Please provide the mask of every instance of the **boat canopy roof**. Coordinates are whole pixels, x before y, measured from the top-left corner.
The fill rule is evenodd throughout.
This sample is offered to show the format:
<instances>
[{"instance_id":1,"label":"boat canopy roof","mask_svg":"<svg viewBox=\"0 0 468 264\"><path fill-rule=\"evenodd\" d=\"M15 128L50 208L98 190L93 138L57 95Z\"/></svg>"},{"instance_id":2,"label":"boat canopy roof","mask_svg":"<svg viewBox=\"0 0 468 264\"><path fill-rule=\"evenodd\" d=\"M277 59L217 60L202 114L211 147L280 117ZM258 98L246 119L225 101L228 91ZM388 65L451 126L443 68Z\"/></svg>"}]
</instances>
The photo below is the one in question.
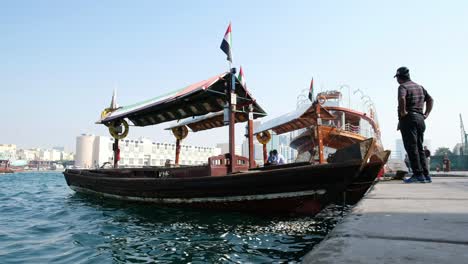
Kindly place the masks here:
<instances>
[{"instance_id":1,"label":"boat canopy roof","mask_svg":"<svg viewBox=\"0 0 468 264\"><path fill-rule=\"evenodd\" d=\"M211 113L203 116L191 118L188 118L165 129L168 130L178 127L187 126L194 132L196 132L210 129L225 126L224 121L224 115L223 111L219 111L221 112ZM248 112L235 112L235 123L245 122L248 121ZM260 117L264 116L257 113L253 114L254 119Z\"/></svg>"},{"instance_id":2,"label":"boat canopy roof","mask_svg":"<svg viewBox=\"0 0 468 264\"><path fill-rule=\"evenodd\" d=\"M231 75L228 71L223 73L161 96L153 98L137 103L119 108L101 119L98 123L107 124L114 121L126 118L130 120L135 126L142 126L155 125L161 123L188 118L189 117L202 116L211 113L216 113L222 110L227 100L226 92L227 86ZM239 81L236 76L235 91L237 95L237 104L238 108L253 103L253 110L256 117L266 116L266 112L262 109L249 92Z\"/></svg>"},{"instance_id":3,"label":"boat canopy roof","mask_svg":"<svg viewBox=\"0 0 468 264\"><path fill-rule=\"evenodd\" d=\"M281 134L289 132L311 126L316 124L317 114L315 109L318 102L314 102L313 104L309 105L308 104L300 106L299 108L294 111L270 120L262 124L254 130L254 135L265 131L272 130L277 134ZM320 117L324 120L330 120L336 118L319 103L320 111Z\"/></svg>"}]
</instances>

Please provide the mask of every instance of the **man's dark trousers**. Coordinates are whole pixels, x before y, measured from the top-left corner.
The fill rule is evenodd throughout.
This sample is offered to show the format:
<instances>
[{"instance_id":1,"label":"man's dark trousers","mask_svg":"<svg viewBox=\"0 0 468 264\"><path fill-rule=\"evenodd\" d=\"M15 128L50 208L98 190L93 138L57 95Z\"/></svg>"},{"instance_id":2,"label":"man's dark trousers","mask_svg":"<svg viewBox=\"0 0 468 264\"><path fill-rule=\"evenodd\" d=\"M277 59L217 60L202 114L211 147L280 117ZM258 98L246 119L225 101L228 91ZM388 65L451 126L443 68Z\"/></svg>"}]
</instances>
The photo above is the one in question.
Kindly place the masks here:
<instances>
[{"instance_id":1,"label":"man's dark trousers","mask_svg":"<svg viewBox=\"0 0 468 264\"><path fill-rule=\"evenodd\" d=\"M429 175L429 173L425 159L426 159L423 147L424 136L425 128L424 115L414 112L409 112L407 115L400 119L400 129L405 149L408 155L413 173L413 175L418 176L425 176Z\"/></svg>"}]
</instances>

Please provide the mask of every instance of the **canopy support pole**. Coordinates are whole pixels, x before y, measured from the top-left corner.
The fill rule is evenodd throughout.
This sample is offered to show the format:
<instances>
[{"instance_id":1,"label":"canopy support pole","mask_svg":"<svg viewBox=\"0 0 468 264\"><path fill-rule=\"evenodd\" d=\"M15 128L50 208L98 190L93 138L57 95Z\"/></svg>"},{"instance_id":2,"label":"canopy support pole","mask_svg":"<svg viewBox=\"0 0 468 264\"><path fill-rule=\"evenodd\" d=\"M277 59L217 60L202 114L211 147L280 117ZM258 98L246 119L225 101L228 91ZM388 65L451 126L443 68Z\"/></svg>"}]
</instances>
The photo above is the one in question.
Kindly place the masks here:
<instances>
[{"instance_id":1,"label":"canopy support pole","mask_svg":"<svg viewBox=\"0 0 468 264\"><path fill-rule=\"evenodd\" d=\"M180 151L181 145L180 147L180 142L181 140L180 139L176 139L176 143L175 156L175 166L179 166L179 161Z\"/></svg>"},{"instance_id":2,"label":"canopy support pole","mask_svg":"<svg viewBox=\"0 0 468 264\"><path fill-rule=\"evenodd\" d=\"M268 160L267 148L266 144L262 144L263 148L263 156L264 164L266 164Z\"/></svg>"},{"instance_id":3,"label":"canopy support pole","mask_svg":"<svg viewBox=\"0 0 468 264\"><path fill-rule=\"evenodd\" d=\"M248 127L248 137L249 157L249 168L254 168L255 166L254 146L253 143L253 104L249 105Z\"/></svg>"},{"instance_id":4,"label":"canopy support pole","mask_svg":"<svg viewBox=\"0 0 468 264\"><path fill-rule=\"evenodd\" d=\"M322 164L326 162L324 162L323 151L323 141L321 129L322 122L320 114L320 104L317 100L316 104L317 122L317 127L316 125L317 131L318 150L319 159L319 163Z\"/></svg>"},{"instance_id":5,"label":"canopy support pole","mask_svg":"<svg viewBox=\"0 0 468 264\"><path fill-rule=\"evenodd\" d=\"M114 141L113 147L114 155L114 162L113 166L116 170L118 167L118 162L120 159L119 141L119 140L115 138Z\"/></svg>"},{"instance_id":6,"label":"canopy support pole","mask_svg":"<svg viewBox=\"0 0 468 264\"><path fill-rule=\"evenodd\" d=\"M228 88L228 93L230 94L229 99L229 143L230 161L228 169L228 173L233 173L235 172L236 162L237 164L235 153L235 120L236 100L235 87L235 78L236 68L232 68L230 69L231 77L231 86L229 90Z\"/></svg>"}]
</instances>

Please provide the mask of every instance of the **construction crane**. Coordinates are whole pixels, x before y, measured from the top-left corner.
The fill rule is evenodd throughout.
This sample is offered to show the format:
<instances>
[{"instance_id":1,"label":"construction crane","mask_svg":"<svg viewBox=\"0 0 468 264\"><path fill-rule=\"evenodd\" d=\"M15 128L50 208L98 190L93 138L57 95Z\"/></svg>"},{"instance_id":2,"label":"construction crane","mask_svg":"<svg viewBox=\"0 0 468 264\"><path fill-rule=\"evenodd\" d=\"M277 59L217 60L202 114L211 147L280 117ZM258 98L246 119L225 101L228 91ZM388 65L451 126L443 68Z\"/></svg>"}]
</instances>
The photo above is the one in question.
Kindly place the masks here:
<instances>
[{"instance_id":1,"label":"construction crane","mask_svg":"<svg viewBox=\"0 0 468 264\"><path fill-rule=\"evenodd\" d=\"M461 138L461 150L463 151L459 154L464 155L468 155L468 135L466 132L464 127L461 112L460 114L460 120Z\"/></svg>"}]
</instances>

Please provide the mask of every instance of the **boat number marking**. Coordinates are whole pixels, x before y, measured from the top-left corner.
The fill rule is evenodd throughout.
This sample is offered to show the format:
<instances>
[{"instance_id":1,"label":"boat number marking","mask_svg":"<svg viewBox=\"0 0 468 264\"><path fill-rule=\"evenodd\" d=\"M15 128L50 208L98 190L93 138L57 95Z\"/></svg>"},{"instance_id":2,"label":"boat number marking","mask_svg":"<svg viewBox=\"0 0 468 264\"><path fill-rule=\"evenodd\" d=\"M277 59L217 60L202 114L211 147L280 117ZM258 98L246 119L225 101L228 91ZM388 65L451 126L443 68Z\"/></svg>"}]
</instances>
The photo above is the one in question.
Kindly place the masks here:
<instances>
[{"instance_id":1,"label":"boat number marking","mask_svg":"<svg viewBox=\"0 0 468 264\"><path fill-rule=\"evenodd\" d=\"M158 171L157 176L157 178L169 178L170 174L169 175L169 171Z\"/></svg>"}]
</instances>

